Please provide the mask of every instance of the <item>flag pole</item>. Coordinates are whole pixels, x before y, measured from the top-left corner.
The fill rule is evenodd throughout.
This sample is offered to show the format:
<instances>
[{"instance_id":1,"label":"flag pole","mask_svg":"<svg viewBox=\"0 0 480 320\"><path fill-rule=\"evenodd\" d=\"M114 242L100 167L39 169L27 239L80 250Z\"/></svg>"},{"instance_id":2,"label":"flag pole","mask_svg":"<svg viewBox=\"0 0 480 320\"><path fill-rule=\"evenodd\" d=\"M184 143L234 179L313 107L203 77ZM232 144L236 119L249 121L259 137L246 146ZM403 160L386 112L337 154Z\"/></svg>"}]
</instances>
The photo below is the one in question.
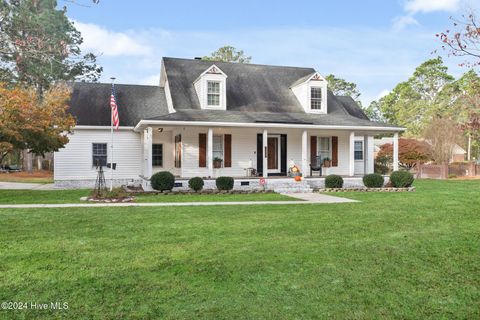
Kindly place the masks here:
<instances>
[{"instance_id":1,"label":"flag pole","mask_svg":"<svg viewBox=\"0 0 480 320\"><path fill-rule=\"evenodd\" d=\"M114 170L113 168L114 152L113 141L114 143L113 134L113 109L114 108L110 107L111 111L111 163L110 161L111 168L111 172L110 191L114 190L113 189ZM112 80L112 90L114 87L114 82L116 78L114 77L109 78Z\"/></svg>"}]
</instances>

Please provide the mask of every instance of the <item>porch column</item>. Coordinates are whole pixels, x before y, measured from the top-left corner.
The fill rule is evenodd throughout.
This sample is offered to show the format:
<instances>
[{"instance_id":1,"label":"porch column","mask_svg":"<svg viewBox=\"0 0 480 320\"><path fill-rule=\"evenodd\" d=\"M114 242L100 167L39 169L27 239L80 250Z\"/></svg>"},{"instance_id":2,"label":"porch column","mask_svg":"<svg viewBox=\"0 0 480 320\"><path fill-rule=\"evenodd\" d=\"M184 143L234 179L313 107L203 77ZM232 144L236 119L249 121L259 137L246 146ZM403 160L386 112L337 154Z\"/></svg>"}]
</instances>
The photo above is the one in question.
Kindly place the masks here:
<instances>
[{"instance_id":1,"label":"porch column","mask_svg":"<svg viewBox=\"0 0 480 320\"><path fill-rule=\"evenodd\" d=\"M303 130L302 135L301 153L302 159L301 168L304 178L309 172L307 155L308 141L308 139L307 130Z\"/></svg>"},{"instance_id":2,"label":"porch column","mask_svg":"<svg viewBox=\"0 0 480 320\"><path fill-rule=\"evenodd\" d=\"M264 129L263 132L263 173L263 177L267 177L268 175L268 133L267 129Z\"/></svg>"},{"instance_id":3,"label":"porch column","mask_svg":"<svg viewBox=\"0 0 480 320\"><path fill-rule=\"evenodd\" d=\"M393 140L393 170L396 171L399 169L398 150L398 133L394 133Z\"/></svg>"},{"instance_id":4,"label":"porch column","mask_svg":"<svg viewBox=\"0 0 480 320\"><path fill-rule=\"evenodd\" d=\"M213 177L213 128L208 128L207 139L207 163L208 175L209 177Z\"/></svg>"},{"instance_id":5,"label":"porch column","mask_svg":"<svg viewBox=\"0 0 480 320\"><path fill-rule=\"evenodd\" d=\"M349 136L349 176L354 176L355 163L354 156L354 149L355 133L352 131Z\"/></svg>"},{"instance_id":6,"label":"porch column","mask_svg":"<svg viewBox=\"0 0 480 320\"><path fill-rule=\"evenodd\" d=\"M152 148L153 132L152 127L146 127L148 128L144 129L143 136L143 140L144 168L144 176L149 179L152 175Z\"/></svg>"},{"instance_id":7,"label":"porch column","mask_svg":"<svg viewBox=\"0 0 480 320\"><path fill-rule=\"evenodd\" d=\"M364 156L364 174L369 174L374 173L374 165L373 156L374 148L373 150L374 140L373 142L374 138L373 136L364 135L364 143L363 141L364 148L364 152L363 150Z\"/></svg>"}]
</instances>

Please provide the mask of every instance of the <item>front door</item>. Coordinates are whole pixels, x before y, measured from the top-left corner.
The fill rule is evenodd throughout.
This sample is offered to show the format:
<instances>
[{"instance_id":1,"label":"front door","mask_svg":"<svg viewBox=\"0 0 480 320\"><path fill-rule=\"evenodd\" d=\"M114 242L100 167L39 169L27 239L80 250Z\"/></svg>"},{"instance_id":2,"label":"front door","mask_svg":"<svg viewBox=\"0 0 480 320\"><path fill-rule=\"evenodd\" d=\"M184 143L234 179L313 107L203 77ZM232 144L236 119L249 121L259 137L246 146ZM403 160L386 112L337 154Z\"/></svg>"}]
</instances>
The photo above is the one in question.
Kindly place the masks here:
<instances>
[{"instance_id":1,"label":"front door","mask_svg":"<svg viewBox=\"0 0 480 320\"><path fill-rule=\"evenodd\" d=\"M267 153L268 159L267 163L269 172L279 172L280 168L279 167L279 137L275 136L273 137L268 137L267 146Z\"/></svg>"}]
</instances>

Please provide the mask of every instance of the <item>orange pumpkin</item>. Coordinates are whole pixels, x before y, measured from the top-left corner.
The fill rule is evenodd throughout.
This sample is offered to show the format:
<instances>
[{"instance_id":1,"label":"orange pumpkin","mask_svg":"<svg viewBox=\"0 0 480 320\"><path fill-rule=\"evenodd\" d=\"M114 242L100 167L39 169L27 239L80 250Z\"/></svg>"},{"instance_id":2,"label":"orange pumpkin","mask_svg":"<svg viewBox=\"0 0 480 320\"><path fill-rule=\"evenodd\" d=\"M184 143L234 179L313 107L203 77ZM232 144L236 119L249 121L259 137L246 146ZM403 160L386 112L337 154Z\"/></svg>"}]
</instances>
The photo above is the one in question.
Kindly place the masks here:
<instances>
[{"instance_id":1,"label":"orange pumpkin","mask_svg":"<svg viewBox=\"0 0 480 320\"><path fill-rule=\"evenodd\" d=\"M295 182L296 180L297 182L301 181L301 176L295 176L294 180L295 178Z\"/></svg>"}]
</instances>

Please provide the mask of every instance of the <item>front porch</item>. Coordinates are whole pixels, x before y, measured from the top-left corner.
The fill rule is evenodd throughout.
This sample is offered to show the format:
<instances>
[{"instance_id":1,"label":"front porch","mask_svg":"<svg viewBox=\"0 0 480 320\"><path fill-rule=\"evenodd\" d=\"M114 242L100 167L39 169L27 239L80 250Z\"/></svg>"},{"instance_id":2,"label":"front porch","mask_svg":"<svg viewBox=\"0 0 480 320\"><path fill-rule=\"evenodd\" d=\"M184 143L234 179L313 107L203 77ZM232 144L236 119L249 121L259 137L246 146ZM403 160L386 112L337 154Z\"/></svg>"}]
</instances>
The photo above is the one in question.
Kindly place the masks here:
<instances>
[{"instance_id":1,"label":"front porch","mask_svg":"<svg viewBox=\"0 0 480 320\"><path fill-rule=\"evenodd\" d=\"M196 176L213 179L220 176L230 176L255 181L255 177L265 177L271 179L275 177L287 177L290 166L297 166L304 177L320 177L318 170L311 173L310 166L317 156L329 160L331 166L322 168L322 176L336 174L347 177L362 176L367 173L373 173L374 167L373 137L383 131L365 129L359 130L303 128L292 128L287 126L238 128L240 127L186 126L151 125L140 130L143 147L143 176L148 178L154 173L160 171L170 171L180 179L187 179ZM393 131L394 155L393 169L398 170L398 133Z\"/></svg>"}]
</instances>

